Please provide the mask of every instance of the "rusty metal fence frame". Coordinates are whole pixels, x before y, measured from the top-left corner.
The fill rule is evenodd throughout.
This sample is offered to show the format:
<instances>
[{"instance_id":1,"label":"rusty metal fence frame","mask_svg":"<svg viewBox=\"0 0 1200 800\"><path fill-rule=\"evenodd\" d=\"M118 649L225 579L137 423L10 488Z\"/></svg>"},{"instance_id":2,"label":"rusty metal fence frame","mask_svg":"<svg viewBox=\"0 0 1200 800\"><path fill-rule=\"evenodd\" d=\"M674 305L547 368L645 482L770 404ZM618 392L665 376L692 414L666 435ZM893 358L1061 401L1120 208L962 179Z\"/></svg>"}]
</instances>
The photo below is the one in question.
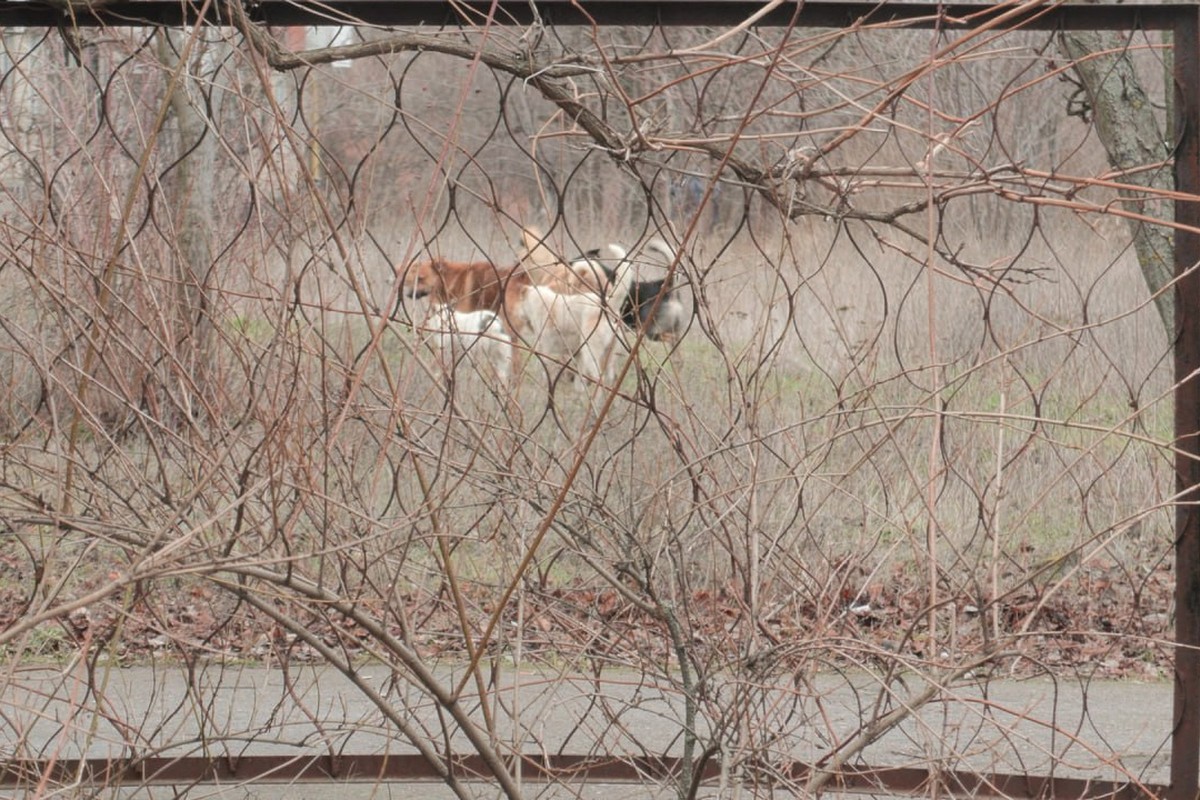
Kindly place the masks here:
<instances>
[{"instance_id":1,"label":"rusty metal fence frame","mask_svg":"<svg viewBox=\"0 0 1200 800\"><path fill-rule=\"evenodd\" d=\"M555 25L601 24L716 25L740 23L754 15L759 26L845 27L864 20L950 29L1019 27L1038 30L1153 30L1170 32L1174 42L1175 184L1175 243L1174 438L1176 479L1174 704L1169 786L1139 785L1037 775L938 773L916 768L844 769L832 787L852 791L920 792L932 782L972 796L1083 798L1159 796L1172 800L1195 800L1200 790L1200 273L1192 268L1200 262L1200 3L1117 4L1111 0L1079 5L1058 2L934 3L904 0L870 3L839 0L774 0L767 4L737 0L589 0L584 8L572 0L503 0L449 3L430 0L325 0L321 4L278 0L254 0L243 5L253 21L275 26L327 24L331 10L348 19L388 25L455 24L465 9L496 25L522 25L538 20ZM102 760L12 761L0 765L0 787L20 786L32 775L64 774L92 782L155 784L224 782L231 779L269 782L426 781L438 778L419 756L306 757L246 756L238 759L176 758L143 759L135 764ZM227 24L230 12L222 2L167 0L0 0L0 24L28 26L174 26L199 23ZM587 778L608 783L635 782L649 775L671 775L679 766L671 759L558 757L526 760L526 777L533 780ZM462 756L454 766L461 775L485 778L487 770L475 756ZM792 767L801 776L806 765Z\"/></svg>"},{"instance_id":2,"label":"rusty metal fence frame","mask_svg":"<svg viewBox=\"0 0 1200 800\"><path fill-rule=\"evenodd\" d=\"M219 784L373 783L377 782L436 783L443 778L422 755L259 755L236 757L150 757L131 762L117 762L100 759L66 759L53 762L16 760L0 766L0 786L17 787L42 778L113 787ZM884 792L890 795L922 795L939 786L953 796L1011 798L1053 798L1057 800L1132 800L1146 796L1162 797L1169 791L1167 786L1029 774L998 773L899 767L846 766L840 769L830 791L861 793ZM522 779L533 783L585 781L600 784L636 784L678 776L683 768L682 758L674 757L597 756L551 755L521 758ZM464 754L450 766L455 777L465 781L487 781L491 770L481 756ZM787 778L801 781L819 769L797 762L786 769ZM716 781L720 776L720 767L711 760L704 766L701 781Z\"/></svg>"}]
</instances>

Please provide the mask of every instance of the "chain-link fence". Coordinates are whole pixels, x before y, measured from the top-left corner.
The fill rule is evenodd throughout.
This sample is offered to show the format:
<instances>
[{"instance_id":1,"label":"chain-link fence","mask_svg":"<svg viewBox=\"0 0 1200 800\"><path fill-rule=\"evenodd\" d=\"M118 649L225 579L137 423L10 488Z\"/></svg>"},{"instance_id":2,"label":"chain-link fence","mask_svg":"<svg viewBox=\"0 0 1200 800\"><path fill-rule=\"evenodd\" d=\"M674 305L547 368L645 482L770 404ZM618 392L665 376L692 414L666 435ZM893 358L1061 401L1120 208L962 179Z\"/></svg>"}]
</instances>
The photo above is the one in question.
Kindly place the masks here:
<instances>
[{"instance_id":1,"label":"chain-link fence","mask_svg":"<svg viewBox=\"0 0 1200 800\"><path fill-rule=\"evenodd\" d=\"M2 472L0 476L0 608L6 756L39 760L414 754L458 796L588 792L578 772L526 778L540 759L578 755L643 764L646 788L668 796L821 794L860 766L920 767L935 775L1030 773L1161 784L1170 716L1123 679L1154 682L1169 676L1174 507L1171 249L1171 37L1161 33L1055 33L997 27L908 29L870 20L848 28L496 26L471 17L455 28L330 27L266 29L233 13L230 27L4 29L0 84ZM71 776L43 769L21 779L29 793L84 792ZM468 752L485 784L453 767ZM950 779L926 785L930 795L961 790Z\"/></svg>"}]
</instances>

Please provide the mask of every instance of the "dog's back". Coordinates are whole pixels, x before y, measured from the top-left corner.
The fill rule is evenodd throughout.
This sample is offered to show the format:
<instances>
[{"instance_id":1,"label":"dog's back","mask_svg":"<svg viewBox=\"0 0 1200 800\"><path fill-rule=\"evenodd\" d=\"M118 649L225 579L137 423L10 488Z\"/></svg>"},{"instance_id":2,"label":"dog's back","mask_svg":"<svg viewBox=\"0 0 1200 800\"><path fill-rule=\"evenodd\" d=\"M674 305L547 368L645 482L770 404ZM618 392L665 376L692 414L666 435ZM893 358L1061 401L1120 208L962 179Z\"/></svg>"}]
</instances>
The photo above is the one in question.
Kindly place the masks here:
<instances>
[{"instance_id":1,"label":"dog's back","mask_svg":"<svg viewBox=\"0 0 1200 800\"><path fill-rule=\"evenodd\" d=\"M486 333L494 327L499 325L497 313L490 310L459 311L448 305L436 305L431 308L425 324L429 329L445 333L455 333L476 336Z\"/></svg>"},{"instance_id":2,"label":"dog's back","mask_svg":"<svg viewBox=\"0 0 1200 800\"><path fill-rule=\"evenodd\" d=\"M482 311L499 312L502 304L504 283L512 268L498 268L487 261L470 265L468 269L460 270L461 287L458 287L456 309L463 312Z\"/></svg>"},{"instance_id":3,"label":"dog's back","mask_svg":"<svg viewBox=\"0 0 1200 800\"><path fill-rule=\"evenodd\" d=\"M489 262L455 262L442 259L435 259L425 262L420 262L403 271L398 270L397 279L403 283L403 291L410 297L417 298L428 296L435 304L449 306L460 312L486 311L499 312L503 301L503 292L506 279L513 271L513 267L503 268Z\"/></svg>"}]
</instances>

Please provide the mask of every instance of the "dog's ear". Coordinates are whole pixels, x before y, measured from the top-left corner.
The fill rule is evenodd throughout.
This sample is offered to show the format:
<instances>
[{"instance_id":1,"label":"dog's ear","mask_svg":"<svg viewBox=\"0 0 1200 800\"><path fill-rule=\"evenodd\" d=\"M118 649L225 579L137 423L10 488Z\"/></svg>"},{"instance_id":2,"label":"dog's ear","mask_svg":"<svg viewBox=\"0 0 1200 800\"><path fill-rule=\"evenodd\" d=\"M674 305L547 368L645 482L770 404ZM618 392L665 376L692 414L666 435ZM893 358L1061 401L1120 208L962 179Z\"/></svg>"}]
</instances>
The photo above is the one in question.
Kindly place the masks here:
<instances>
[{"instance_id":1,"label":"dog's ear","mask_svg":"<svg viewBox=\"0 0 1200 800\"><path fill-rule=\"evenodd\" d=\"M540 230L532 226L524 226L521 231L521 238L523 253L523 258L533 258L533 253L543 246L542 241L543 237Z\"/></svg>"},{"instance_id":2,"label":"dog's ear","mask_svg":"<svg viewBox=\"0 0 1200 800\"><path fill-rule=\"evenodd\" d=\"M539 230L532 226L523 226L521 233L522 245L526 254L530 253L541 244L542 236Z\"/></svg>"},{"instance_id":3,"label":"dog's ear","mask_svg":"<svg viewBox=\"0 0 1200 800\"><path fill-rule=\"evenodd\" d=\"M522 230L522 241L525 253L521 261L527 260L536 266L543 267L550 267L560 264L559 258L546 246L543 236L538 228L526 225Z\"/></svg>"}]
</instances>

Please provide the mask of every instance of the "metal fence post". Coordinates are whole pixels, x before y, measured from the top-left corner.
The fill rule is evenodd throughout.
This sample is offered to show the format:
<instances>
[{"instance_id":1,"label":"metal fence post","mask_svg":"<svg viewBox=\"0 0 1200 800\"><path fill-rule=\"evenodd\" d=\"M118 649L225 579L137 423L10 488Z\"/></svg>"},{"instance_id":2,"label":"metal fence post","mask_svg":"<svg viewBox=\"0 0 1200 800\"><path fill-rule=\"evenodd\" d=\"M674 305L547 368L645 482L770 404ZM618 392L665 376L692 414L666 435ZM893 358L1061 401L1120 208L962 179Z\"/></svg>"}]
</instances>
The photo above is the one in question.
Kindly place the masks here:
<instances>
[{"instance_id":1,"label":"metal fence post","mask_svg":"<svg viewBox=\"0 0 1200 800\"><path fill-rule=\"evenodd\" d=\"M1197 504L1197 489L1200 485L1200 290L1200 273L1193 268L1200 262L1200 211L1200 203L1176 200L1175 220L1194 229L1175 232L1175 316L1177 337L1174 344L1176 480L1177 491L1175 561L1176 645L1175 656L1174 723L1172 734L1170 800L1196 800L1200 770L1200 508ZM1178 191L1200 196L1200 8L1180 9L1173 26L1175 63L1175 98L1178 144L1175 154L1175 184Z\"/></svg>"}]
</instances>

